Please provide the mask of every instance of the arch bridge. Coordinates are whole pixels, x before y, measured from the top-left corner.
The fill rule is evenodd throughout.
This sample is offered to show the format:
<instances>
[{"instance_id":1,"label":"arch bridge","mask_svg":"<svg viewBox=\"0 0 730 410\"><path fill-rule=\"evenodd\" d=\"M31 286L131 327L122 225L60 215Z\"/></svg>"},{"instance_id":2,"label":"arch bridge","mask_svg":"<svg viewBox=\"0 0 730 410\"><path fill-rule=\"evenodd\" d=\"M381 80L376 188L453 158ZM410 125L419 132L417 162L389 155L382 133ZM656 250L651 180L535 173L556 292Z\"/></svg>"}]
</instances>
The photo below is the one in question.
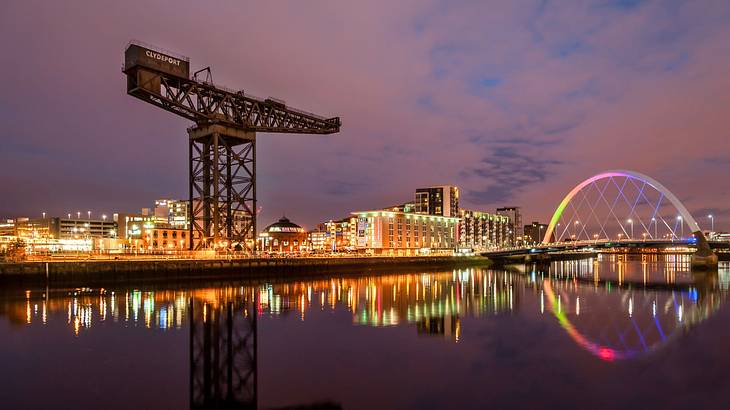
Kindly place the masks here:
<instances>
[{"instance_id":1,"label":"arch bridge","mask_svg":"<svg viewBox=\"0 0 730 410\"><path fill-rule=\"evenodd\" d=\"M494 258L522 255L552 253L572 250L607 247L661 247L690 246L697 249L693 255L693 265L698 267L705 266L712 267L717 265L717 256L713 251L698 222L676 196L658 181L642 173L626 170L612 170L597 174L579 183L567 193L556 209L544 234L540 243L529 246L483 253Z\"/></svg>"}]
</instances>

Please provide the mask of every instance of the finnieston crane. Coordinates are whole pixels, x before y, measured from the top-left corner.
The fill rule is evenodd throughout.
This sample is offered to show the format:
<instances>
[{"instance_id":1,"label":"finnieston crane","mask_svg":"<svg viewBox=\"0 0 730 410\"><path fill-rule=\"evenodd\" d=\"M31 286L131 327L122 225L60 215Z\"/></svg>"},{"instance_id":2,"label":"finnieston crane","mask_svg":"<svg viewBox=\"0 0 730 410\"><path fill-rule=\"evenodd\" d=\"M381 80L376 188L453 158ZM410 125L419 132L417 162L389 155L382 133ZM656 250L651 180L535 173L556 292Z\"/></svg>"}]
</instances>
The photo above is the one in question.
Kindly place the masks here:
<instances>
[{"instance_id":1,"label":"finnieston crane","mask_svg":"<svg viewBox=\"0 0 730 410\"><path fill-rule=\"evenodd\" d=\"M190 75L188 58L133 41L126 49L123 72L127 77L127 93L146 102L193 121L194 125L188 129L189 143L189 246L190 250L211 247L239 247L250 252L256 249L256 133L330 134L339 132L341 124L340 117L327 118L288 107L283 101L272 98L262 99L248 95L241 91L232 91L210 83L210 67ZM207 80L198 80L197 75L205 70L208 74Z\"/></svg>"}]
</instances>

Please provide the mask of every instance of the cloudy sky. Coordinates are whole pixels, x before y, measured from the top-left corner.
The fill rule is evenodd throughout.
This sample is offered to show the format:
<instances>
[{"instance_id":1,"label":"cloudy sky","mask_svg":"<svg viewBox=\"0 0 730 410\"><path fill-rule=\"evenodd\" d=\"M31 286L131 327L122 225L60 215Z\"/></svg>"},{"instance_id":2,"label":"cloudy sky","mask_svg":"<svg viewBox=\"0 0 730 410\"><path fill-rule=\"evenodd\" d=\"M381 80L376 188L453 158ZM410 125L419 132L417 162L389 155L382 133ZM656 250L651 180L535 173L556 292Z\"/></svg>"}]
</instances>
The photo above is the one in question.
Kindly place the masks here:
<instances>
[{"instance_id":1,"label":"cloudy sky","mask_svg":"<svg viewBox=\"0 0 730 410\"><path fill-rule=\"evenodd\" d=\"M713 1L378 1L356 2L330 1L253 2L237 1L4 1L0 10L0 215L15 216L48 213L133 211L148 206L158 197L184 198L187 193L187 121L126 95L121 65L124 47L133 38L189 56L193 70L211 65L215 82L256 95L283 98L289 105L343 120L342 132L327 136L260 134L257 147L259 204L263 207L262 226L284 213L305 227L361 209L381 207L410 200L416 186L454 183L462 188L462 206L486 210L505 205L522 205L526 220L547 220L565 193L584 178L607 169L631 169L651 175L669 187L697 217L713 211L719 225L730 229L730 143L730 1Z\"/></svg>"}]
</instances>

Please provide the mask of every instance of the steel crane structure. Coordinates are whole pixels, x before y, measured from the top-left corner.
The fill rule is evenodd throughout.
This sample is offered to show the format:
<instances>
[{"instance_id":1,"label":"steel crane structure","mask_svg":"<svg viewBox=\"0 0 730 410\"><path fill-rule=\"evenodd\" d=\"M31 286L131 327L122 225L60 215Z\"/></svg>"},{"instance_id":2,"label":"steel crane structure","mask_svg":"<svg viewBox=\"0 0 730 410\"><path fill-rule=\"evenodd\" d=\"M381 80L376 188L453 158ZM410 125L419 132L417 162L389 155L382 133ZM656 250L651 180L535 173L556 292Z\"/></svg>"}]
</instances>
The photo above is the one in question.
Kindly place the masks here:
<instances>
[{"instance_id":1,"label":"steel crane structure","mask_svg":"<svg viewBox=\"0 0 730 410\"><path fill-rule=\"evenodd\" d=\"M197 249L211 247L239 247L254 252L256 245L256 133L330 134L339 132L341 124L340 117L326 118L289 107L282 101L272 98L263 99L214 85L211 81L198 79L197 74L210 68L201 70L190 76L188 58L135 42L126 47L123 71L127 78L127 93L146 102L195 122L188 130L189 148L189 249Z\"/></svg>"}]
</instances>

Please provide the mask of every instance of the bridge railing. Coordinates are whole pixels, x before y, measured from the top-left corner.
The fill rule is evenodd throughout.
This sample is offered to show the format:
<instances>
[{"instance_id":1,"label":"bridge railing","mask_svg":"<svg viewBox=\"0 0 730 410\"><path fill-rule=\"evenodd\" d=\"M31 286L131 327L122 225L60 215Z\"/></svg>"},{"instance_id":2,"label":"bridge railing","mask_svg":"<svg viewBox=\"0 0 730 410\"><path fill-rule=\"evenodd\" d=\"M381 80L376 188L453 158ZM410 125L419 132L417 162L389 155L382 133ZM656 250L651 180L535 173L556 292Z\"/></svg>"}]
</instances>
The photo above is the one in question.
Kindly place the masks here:
<instances>
[{"instance_id":1,"label":"bridge railing","mask_svg":"<svg viewBox=\"0 0 730 410\"><path fill-rule=\"evenodd\" d=\"M501 248L483 252L484 254L495 253L503 253L536 250L536 251L557 248L566 250L580 248L585 248L611 244L624 245L644 244L649 245L662 245L666 244L687 245L691 245L695 243L687 239L677 240L679 239L621 239L614 240L600 239L594 240L556 242L545 244L538 244L527 246L517 246Z\"/></svg>"}]
</instances>

